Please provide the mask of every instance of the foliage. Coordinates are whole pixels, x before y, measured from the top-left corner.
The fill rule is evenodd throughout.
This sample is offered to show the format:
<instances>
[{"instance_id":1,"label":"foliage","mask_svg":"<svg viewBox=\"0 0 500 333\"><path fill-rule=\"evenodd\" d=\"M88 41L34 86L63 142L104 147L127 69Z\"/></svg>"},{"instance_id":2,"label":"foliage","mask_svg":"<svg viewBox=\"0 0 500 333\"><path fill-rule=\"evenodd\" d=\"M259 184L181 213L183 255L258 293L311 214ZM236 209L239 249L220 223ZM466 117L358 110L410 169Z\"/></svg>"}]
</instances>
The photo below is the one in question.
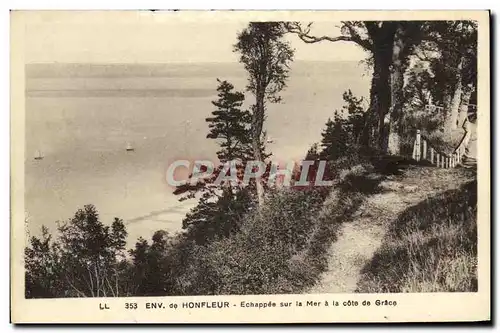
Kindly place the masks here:
<instances>
[{"instance_id":1,"label":"foliage","mask_svg":"<svg viewBox=\"0 0 500 333\"><path fill-rule=\"evenodd\" d=\"M452 127L453 123L446 124L446 121L453 109L453 99L458 98L454 108L458 107L458 103L469 103L469 99L464 99L464 95L469 92L474 95L477 84L477 23L472 21L428 21L422 26L422 41L416 48L414 54L414 63L407 73L407 82L405 86L405 113L402 120L402 133L407 133L410 125L428 132L443 131L447 125ZM426 104L432 104L444 107L440 109L423 109Z\"/></svg>"},{"instance_id":2,"label":"foliage","mask_svg":"<svg viewBox=\"0 0 500 333\"><path fill-rule=\"evenodd\" d=\"M249 111L245 111L241 109L243 102L245 98L243 93L234 90L234 86L227 81L220 81L218 78L219 85L217 89L219 99L211 102L217 109L212 112L212 117L206 118L210 130L206 138L219 140L221 149L216 153L221 163L237 159L247 160L251 150L250 133L251 115Z\"/></svg>"},{"instance_id":3,"label":"foliage","mask_svg":"<svg viewBox=\"0 0 500 333\"><path fill-rule=\"evenodd\" d=\"M266 102L277 103L281 101L280 93L286 86L286 82L288 78L290 62L293 60L294 52L290 45L284 38L285 32L282 22L250 22L247 28L238 34L238 41L234 46L234 51L240 54L240 60L248 74L247 90L255 96L255 103L251 106L252 116L251 136L254 161L265 161L266 157L262 155L264 122L266 117ZM255 182L259 206L263 204L265 187L262 180Z\"/></svg>"},{"instance_id":4,"label":"foliage","mask_svg":"<svg viewBox=\"0 0 500 333\"><path fill-rule=\"evenodd\" d=\"M48 229L43 226L41 238L31 237L29 246L25 248L25 298L48 298L61 296L61 286L63 283L60 279L60 273L62 269L59 262L59 254L56 245L52 242L52 238L48 233Z\"/></svg>"},{"instance_id":5,"label":"foliage","mask_svg":"<svg viewBox=\"0 0 500 333\"><path fill-rule=\"evenodd\" d=\"M371 262L364 267L362 278L358 284L358 292L368 293L393 292L468 292L477 291L477 182L473 181L456 190L450 190L424 201L413 207L409 208L394 221L388 234L385 238L382 246L376 253Z\"/></svg>"},{"instance_id":6,"label":"foliage","mask_svg":"<svg viewBox=\"0 0 500 333\"><path fill-rule=\"evenodd\" d=\"M32 237L30 241L30 246L25 249L26 275L26 297L100 297L126 295L128 290L123 289L122 279L124 278L122 261L125 257L125 241L127 234L122 220L115 218L110 228L102 223L94 206L88 205L82 209L78 210L73 218L58 227L59 237L55 239L48 235L47 230L43 229L42 238Z\"/></svg>"},{"instance_id":7,"label":"foliage","mask_svg":"<svg viewBox=\"0 0 500 333\"><path fill-rule=\"evenodd\" d=\"M209 196L203 195L200 199L198 205L189 212L183 220L183 228L188 230L187 237L193 240L198 244L204 244L220 237L227 237L231 234L239 231L239 222L243 214L251 210L254 204L250 192L246 189L242 189L232 193L228 191L224 191L215 200Z\"/></svg>"},{"instance_id":8,"label":"foliage","mask_svg":"<svg viewBox=\"0 0 500 333\"><path fill-rule=\"evenodd\" d=\"M164 231L156 231L150 242L140 237L132 250L125 251L127 232L123 221L117 218L109 226L101 223L96 208L89 205L77 211L73 218L58 227L59 237L51 236L44 227L41 237L32 237L25 251L26 297L85 297L232 294L297 293L313 285L327 266L327 254L342 222L349 220L366 196L378 191L379 178L373 178L374 160L385 151L373 138L384 135L384 120L388 119L401 137L400 143L411 148L413 133L418 127L430 138L441 139L436 133L443 122L441 111L423 108L429 102L445 105L452 92L452 83L459 75L462 83L474 85L477 78L477 27L474 22L458 21L412 22L394 21L342 22L341 36L311 36L311 24L272 22L252 22L240 33L234 49L248 74L247 90L256 98L248 111L242 109L246 97L227 81L218 80L218 98L211 103L216 108L206 120L209 129L207 139L216 140L220 148L217 152L219 163L211 177L195 180L192 174L188 182L174 190L181 200L197 198L198 204L183 219L183 232L173 237ZM347 41L354 42L368 52L374 70L368 110L364 105L364 99L357 97L349 90L343 93L344 106L325 124L321 142L313 145L306 155L306 160L313 161L306 180L314 180L321 160L327 160L325 179L334 180L334 186L278 188L254 181L248 185L215 182L218 177L227 175L226 162L237 160L236 170L240 179L248 161L254 159L265 161L270 155L265 151L264 124L268 103L278 103L285 88L294 51L284 37L287 31L297 34L305 43ZM394 224L382 247L364 271L364 278L358 286L359 291L477 291L476 261L475 184L458 191L445 193L408 210ZM411 54L421 59L411 65ZM269 174L269 163L264 180Z\"/></svg>"},{"instance_id":9,"label":"foliage","mask_svg":"<svg viewBox=\"0 0 500 333\"><path fill-rule=\"evenodd\" d=\"M439 56L426 59L430 62L430 68L433 74L433 78L431 91L435 103L446 106L445 97L453 94L454 84L449 83L454 82L457 74L461 76L463 84L471 83L475 83L477 79L477 23L473 21L434 21L428 24L426 38L429 42L423 45L425 51L436 51ZM462 66L458 66L460 62L463 62Z\"/></svg>"},{"instance_id":10,"label":"foliage","mask_svg":"<svg viewBox=\"0 0 500 333\"><path fill-rule=\"evenodd\" d=\"M287 271L287 262L293 254L304 248L309 233L313 224L314 213L318 208L318 198L310 193L293 191L280 191L271 195L266 201L260 212L246 215L243 220L240 232L230 237L213 242L204 247L198 247L197 252L186 278L194 280L190 294L249 294L278 292L279 282Z\"/></svg>"},{"instance_id":11,"label":"foliage","mask_svg":"<svg viewBox=\"0 0 500 333\"><path fill-rule=\"evenodd\" d=\"M240 53L240 61L249 75L248 80L247 90L254 94L258 100L266 100L272 103L278 103L282 98L278 95L286 86L286 81L288 78L290 62L293 60L294 51L290 46L283 38L286 32L280 22L250 22L248 27L238 34L238 41L234 47L234 51Z\"/></svg>"},{"instance_id":12,"label":"foliage","mask_svg":"<svg viewBox=\"0 0 500 333\"><path fill-rule=\"evenodd\" d=\"M339 179L332 193L326 195L316 188L310 188L300 191L290 188L269 191L269 195L261 209L247 214L242 218L240 231L228 237L195 248L187 269L181 279L190 281L184 292L191 295L205 294L255 294L298 293L311 286L325 268L326 254L331 242L335 239L340 223L344 222L356 209L362 201L364 194L359 191L359 187L366 187L366 181L363 177L365 169L361 167L345 171L344 176Z\"/></svg>"},{"instance_id":13,"label":"foliage","mask_svg":"<svg viewBox=\"0 0 500 333\"><path fill-rule=\"evenodd\" d=\"M334 161L340 158L352 154L354 150L359 150L364 123L364 115L365 113L363 105L364 100L353 95L350 89L342 94L345 104L340 111L335 111L334 119L328 119L326 126L322 133L322 139L321 143L322 151L318 154L321 158Z\"/></svg>"},{"instance_id":14,"label":"foliage","mask_svg":"<svg viewBox=\"0 0 500 333\"><path fill-rule=\"evenodd\" d=\"M252 206L252 191L254 184L245 188L227 181L217 185L216 180L222 176L226 176L231 172L230 168L234 167L238 175L241 176L246 166L246 162L251 159L253 153L250 140L251 115L249 111L245 111L241 109L244 99L243 93L234 90L234 86L227 81L218 81L218 99L211 103L218 109L212 112L212 117L205 118L210 128L206 138L217 140L221 149L216 153L221 163L216 168L211 176L194 181L191 174L187 183L178 187L173 193L177 195L184 195L180 200L195 198L199 193L198 204L186 216L183 220L183 229L189 230L185 235L199 244L207 242L219 237L227 237L230 233L238 231L237 218ZM233 164L228 168L231 161L239 161L239 163ZM263 156L269 156L263 150L261 145Z\"/></svg>"},{"instance_id":15,"label":"foliage","mask_svg":"<svg viewBox=\"0 0 500 333\"><path fill-rule=\"evenodd\" d=\"M171 239L166 231L158 230L152 237L152 244L150 245L145 239L141 238L135 243L135 248L129 251L132 258L133 266L131 270L135 288L133 292L134 295L149 296L154 296L165 295L171 292L174 284L173 273L168 261L165 260L169 250L173 247Z\"/></svg>"},{"instance_id":16,"label":"foliage","mask_svg":"<svg viewBox=\"0 0 500 333\"><path fill-rule=\"evenodd\" d=\"M370 105L365 118L363 133L363 145L377 147L387 153L398 150L397 147L392 147L398 140L389 140L390 134L397 132L400 117L403 112L402 98L402 74L408 66L409 58L422 38L422 23L418 21L343 21L341 27L341 34L337 36L315 36L312 32L313 22L305 26L298 22L290 22L285 24L286 29L291 33L295 34L306 43L315 43L325 41L333 42L346 41L355 43L368 53L368 62L373 65L373 72L370 93Z\"/></svg>"},{"instance_id":17,"label":"foliage","mask_svg":"<svg viewBox=\"0 0 500 333\"><path fill-rule=\"evenodd\" d=\"M179 195L186 195L180 199L182 200L194 198L196 193L200 192L207 196L212 197L216 195L216 190L220 187L213 184L219 176L224 170L224 163L237 160L244 162L251 156L250 135L251 117L249 111L245 111L241 109L244 99L243 93L234 90L234 86L226 80L222 81L218 79L218 99L211 103L217 108L212 112L212 116L205 119L208 124L209 132L206 138L216 140L221 149L217 152L217 156L221 163L216 168L210 177L206 177L201 179L193 179L193 175L190 175L186 184L177 187L174 194ZM207 171L206 165L201 167L201 172ZM241 165L237 166L241 169Z\"/></svg>"},{"instance_id":18,"label":"foliage","mask_svg":"<svg viewBox=\"0 0 500 333\"><path fill-rule=\"evenodd\" d=\"M322 139L320 143L314 143L305 156L305 160L315 162L309 167L309 171L306 179L310 182L314 182L319 169L319 165L320 161L326 162L325 172L323 178L325 180L334 180L338 178L343 171L348 170L357 165L367 165L371 164L373 159L379 156L380 152L376 149L365 146L362 142L362 136L365 123L365 115L364 98L354 96L350 89L343 93L343 99L345 103L340 111L336 110L333 120L329 118L322 133ZM294 180L299 180L303 167L301 166L295 173ZM327 190L324 188L318 191Z\"/></svg>"}]
</instances>

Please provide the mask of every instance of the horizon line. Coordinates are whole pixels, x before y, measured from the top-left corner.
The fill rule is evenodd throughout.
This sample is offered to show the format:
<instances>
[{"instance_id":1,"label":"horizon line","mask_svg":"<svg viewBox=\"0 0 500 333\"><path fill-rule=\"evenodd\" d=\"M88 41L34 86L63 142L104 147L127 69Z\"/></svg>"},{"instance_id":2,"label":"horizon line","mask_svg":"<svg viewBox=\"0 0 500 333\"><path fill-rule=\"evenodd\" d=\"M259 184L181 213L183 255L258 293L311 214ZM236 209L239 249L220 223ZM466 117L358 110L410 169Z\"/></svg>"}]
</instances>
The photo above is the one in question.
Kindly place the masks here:
<instances>
[{"instance_id":1,"label":"horizon line","mask_svg":"<svg viewBox=\"0 0 500 333\"><path fill-rule=\"evenodd\" d=\"M53 62L26 62L25 65L158 65L181 64L238 64L241 62L235 61L180 61L158 62L65 62L55 61ZM292 62L324 62L328 63L337 62L360 62L364 59L358 60L311 60L301 59L299 60L295 60Z\"/></svg>"}]
</instances>

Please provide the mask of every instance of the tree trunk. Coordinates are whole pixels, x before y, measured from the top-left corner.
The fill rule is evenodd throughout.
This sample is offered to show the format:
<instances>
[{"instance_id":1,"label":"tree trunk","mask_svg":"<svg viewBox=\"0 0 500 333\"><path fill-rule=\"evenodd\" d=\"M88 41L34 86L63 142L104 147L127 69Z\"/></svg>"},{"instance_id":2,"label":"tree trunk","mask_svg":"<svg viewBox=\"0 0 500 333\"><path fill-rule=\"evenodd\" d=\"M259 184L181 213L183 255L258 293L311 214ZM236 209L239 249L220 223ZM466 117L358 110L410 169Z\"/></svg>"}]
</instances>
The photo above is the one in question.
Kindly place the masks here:
<instances>
[{"instance_id":1,"label":"tree trunk","mask_svg":"<svg viewBox=\"0 0 500 333\"><path fill-rule=\"evenodd\" d=\"M390 100L390 88L389 84L390 72L390 53L386 47L380 46L374 52L374 67L370 91L370 104L368 112L365 117L365 123L363 131L363 144L368 146L373 142L382 148L382 143L381 139L383 135L384 117L389 112ZM375 135L372 134L372 129L375 128Z\"/></svg>"},{"instance_id":2,"label":"tree trunk","mask_svg":"<svg viewBox=\"0 0 500 333\"><path fill-rule=\"evenodd\" d=\"M400 149L399 126L403 110L402 110L404 103L404 93L403 89L404 83L404 54L403 50L405 46L403 36L403 28L399 27L396 33L392 50L392 66L390 76L391 106L390 105L389 113L384 119L384 126L387 130L387 143L385 147L385 152L390 155L400 155Z\"/></svg>"},{"instance_id":3,"label":"tree trunk","mask_svg":"<svg viewBox=\"0 0 500 333\"><path fill-rule=\"evenodd\" d=\"M446 114L445 127L445 132L450 133L454 130L457 129L457 125L459 109L462 93L462 78L463 56L458 63L456 70L455 79L453 83L454 90L453 92L453 96L447 106Z\"/></svg>"},{"instance_id":4,"label":"tree trunk","mask_svg":"<svg viewBox=\"0 0 500 333\"><path fill-rule=\"evenodd\" d=\"M473 85L474 84L468 84L464 89L461 100L461 105L460 103L458 118L458 128L460 128L463 126L464 122L468 115L468 108L472 94L475 89Z\"/></svg>"},{"instance_id":5,"label":"tree trunk","mask_svg":"<svg viewBox=\"0 0 500 333\"><path fill-rule=\"evenodd\" d=\"M447 130L446 129L447 122L446 120L447 114L447 110L449 110L451 103L452 98L451 94L451 90L450 92L448 88L447 90L444 94L443 99L443 104L442 104L444 111L443 109L443 114L441 115L443 131Z\"/></svg>"},{"instance_id":6,"label":"tree trunk","mask_svg":"<svg viewBox=\"0 0 500 333\"><path fill-rule=\"evenodd\" d=\"M261 150L261 138L263 127L264 118L265 112L264 97L264 93L256 93L256 104L253 111L252 116L252 145L253 153L255 161L263 161ZM256 185L259 207L261 207L264 201L264 188L261 179L256 179Z\"/></svg>"}]
</instances>

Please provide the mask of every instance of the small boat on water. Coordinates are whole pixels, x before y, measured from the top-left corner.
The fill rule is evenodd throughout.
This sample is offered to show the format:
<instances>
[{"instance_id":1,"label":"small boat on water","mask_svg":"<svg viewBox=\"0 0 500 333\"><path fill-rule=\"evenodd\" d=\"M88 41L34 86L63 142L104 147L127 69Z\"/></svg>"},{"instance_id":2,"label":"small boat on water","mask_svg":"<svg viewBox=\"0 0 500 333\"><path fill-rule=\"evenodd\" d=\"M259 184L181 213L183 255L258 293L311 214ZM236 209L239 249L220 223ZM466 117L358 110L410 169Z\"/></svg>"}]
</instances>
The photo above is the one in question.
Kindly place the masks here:
<instances>
[{"instance_id":1,"label":"small boat on water","mask_svg":"<svg viewBox=\"0 0 500 333\"><path fill-rule=\"evenodd\" d=\"M268 137L266 141L268 143L274 143L274 139L272 137Z\"/></svg>"},{"instance_id":2,"label":"small boat on water","mask_svg":"<svg viewBox=\"0 0 500 333\"><path fill-rule=\"evenodd\" d=\"M37 150L34 157L35 160L42 160L44 156L42 154L40 150Z\"/></svg>"},{"instance_id":3,"label":"small boat on water","mask_svg":"<svg viewBox=\"0 0 500 333\"><path fill-rule=\"evenodd\" d=\"M127 143L126 150L127 151L133 151L135 150L131 144L132 143Z\"/></svg>"}]
</instances>

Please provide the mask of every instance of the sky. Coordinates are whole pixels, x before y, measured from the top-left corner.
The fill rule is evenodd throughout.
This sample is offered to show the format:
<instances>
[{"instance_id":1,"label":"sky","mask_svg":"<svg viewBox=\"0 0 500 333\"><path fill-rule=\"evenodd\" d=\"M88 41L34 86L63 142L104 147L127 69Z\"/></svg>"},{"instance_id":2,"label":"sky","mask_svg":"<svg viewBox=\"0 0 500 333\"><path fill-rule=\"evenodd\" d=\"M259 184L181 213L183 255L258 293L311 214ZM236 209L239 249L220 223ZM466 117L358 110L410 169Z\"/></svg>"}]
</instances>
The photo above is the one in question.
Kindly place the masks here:
<instances>
[{"instance_id":1,"label":"sky","mask_svg":"<svg viewBox=\"0 0 500 333\"><path fill-rule=\"evenodd\" d=\"M242 20L240 16L233 18L227 16L223 18L206 15L200 18L187 15L172 16L148 12L123 12L119 15L115 12L75 12L56 15L50 12L45 15L31 14L25 21L25 63L160 63L183 62L230 62L237 61L237 56L232 50L237 34L248 24L248 20ZM350 60L359 61L367 56L356 44L348 42L305 44L295 36L287 36L296 51L295 60L341 61ZM340 22L323 22L314 22L313 32L318 35L325 34L335 36L340 34L339 26Z\"/></svg>"}]
</instances>

